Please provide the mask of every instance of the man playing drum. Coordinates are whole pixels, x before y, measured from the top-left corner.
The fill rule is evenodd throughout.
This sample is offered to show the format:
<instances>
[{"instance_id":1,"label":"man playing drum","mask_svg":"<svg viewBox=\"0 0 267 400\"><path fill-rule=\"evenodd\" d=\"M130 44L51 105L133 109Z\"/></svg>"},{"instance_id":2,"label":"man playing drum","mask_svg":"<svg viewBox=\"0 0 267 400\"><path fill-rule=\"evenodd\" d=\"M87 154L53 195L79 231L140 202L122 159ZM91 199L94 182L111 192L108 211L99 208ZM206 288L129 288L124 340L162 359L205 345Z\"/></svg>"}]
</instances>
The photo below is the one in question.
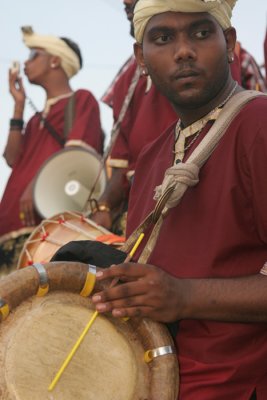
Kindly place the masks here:
<instances>
[{"instance_id":1,"label":"man playing drum","mask_svg":"<svg viewBox=\"0 0 267 400\"><path fill-rule=\"evenodd\" d=\"M97 310L102 313L109 311L116 317L148 317L161 322L177 322L178 331L176 339L181 381L179 399L184 400L266 399L267 381L267 277L267 183L266 165L267 155L267 99L264 94L243 90L231 77L229 65L233 61L236 38L236 31L231 25L231 16L236 0L139 0L135 6L134 21L136 42L135 53L141 69L150 75L155 85L174 105L181 119L160 135L158 139L144 149L138 161L130 198L127 230L128 242L133 241L143 231L145 236L132 263L115 265L97 274L97 279L117 278L121 281L119 285L99 292L92 297ZM146 218L146 224L140 224Z\"/></svg>"},{"instance_id":2,"label":"man playing drum","mask_svg":"<svg viewBox=\"0 0 267 400\"><path fill-rule=\"evenodd\" d=\"M100 225L119 232L124 224L118 223L116 218L117 210L121 212L127 209L128 196L132 179L134 175L137 159L144 146L155 139L160 133L176 120L177 116L170 102L165 98L151 81L145 70L142 70L134 90L130 103L118 129L118 135L111 152L108 163L112 170L112 175L103 194L99 200L99 207L95 209L91 218ZM130 90L131 84L137 69L136 62L132 57L122 68L101 100L113 108L114 126L118 123L121 110ZM262 91L266 89L260 75L259 69L252 56L239 44L235 49L234 60L230 67L232 75L245 89L254 89L258 88ZM130 34L134 36L133 20L133 10L134 0L123 0L127 17L131 25ZM120 221L124 221L123 217Z\"/></svg>"},{"instance_id":3,"label":"man playing drum","mask_svg":"<svg viewBox=\"0 0 267 400\"><path fill-rule=\"evenodd\" d=\"M89 145L94 148L97 152L102 153L103 143L103 137L100 122L99 106L92 93L87 90L81 89L74 93L68 81L82 68L82 59L79 47L70 39L53 36L38 35L29 27L23 27L23 39L25 44L30 50L29 58L25 63L25 74L31 83L42 87L46 93L46 103L42 113L36 113L24 127L23 116L26 97L22 81L17 71L9 70L9 82L10 92L15 102L13 117L10 121L10 130L4 154L7 163L12 169L0 206L0 235L6 234L17 237L31 227L39 223L40 219L34 208L32 192L34 178L37 172L44 162L53 154L60 150L63 146L73 145L84 146ZM72 100L73 115L67 115L68 106ZM3 245L0 257L3 264L5 255L5 249ZM72 124L68 127L65 120L71 116ZM66 127L70 129L66 130L64 139L64 131ZM6 246L7 251L10 246Z\"/></svg>"}]
</instances>

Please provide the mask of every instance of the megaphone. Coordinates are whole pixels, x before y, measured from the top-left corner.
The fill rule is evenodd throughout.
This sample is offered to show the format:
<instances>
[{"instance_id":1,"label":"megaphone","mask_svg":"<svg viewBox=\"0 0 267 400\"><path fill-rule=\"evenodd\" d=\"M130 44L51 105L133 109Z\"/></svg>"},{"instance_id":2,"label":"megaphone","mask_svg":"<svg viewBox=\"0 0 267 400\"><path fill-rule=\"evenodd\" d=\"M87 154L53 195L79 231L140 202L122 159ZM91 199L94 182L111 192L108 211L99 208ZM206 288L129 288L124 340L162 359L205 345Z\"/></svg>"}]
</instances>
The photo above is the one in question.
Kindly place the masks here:
<instances>
[{"instance_id":1,"label":"megaphone","mask_svg":"<svg viewBox=\"0 0 267 400\"><path fill-rule=\"evenodd\" d=\"M74 147L67 147L51 156L46 161L37 173L33 190L33 198L35 207L42 218L47 218L65 211L83 211L89 197L97 200L104 191L106 185L107 179L105 168L102 168L102 160L98 153L88 145L88 148Z\"/></svg>"}]
</instances>

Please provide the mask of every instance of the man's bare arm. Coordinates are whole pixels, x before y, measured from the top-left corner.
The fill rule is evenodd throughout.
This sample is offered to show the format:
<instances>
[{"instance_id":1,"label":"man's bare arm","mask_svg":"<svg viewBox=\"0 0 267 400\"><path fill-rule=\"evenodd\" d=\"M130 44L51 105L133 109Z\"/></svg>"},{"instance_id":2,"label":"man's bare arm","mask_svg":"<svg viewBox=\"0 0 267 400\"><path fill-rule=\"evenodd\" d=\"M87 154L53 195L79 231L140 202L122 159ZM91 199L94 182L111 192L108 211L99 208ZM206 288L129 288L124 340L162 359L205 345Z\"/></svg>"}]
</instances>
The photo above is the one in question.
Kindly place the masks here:
<instances>
[{"instance_id":1,"label":"man's bare arm","mask_svg":"<svg viewBox=\"0 0 267 400\"><path fill-rule=\"evenodd\" d=\"M110 230L112 223L112 211L120 206L125 198L125 194L123 186L123 181L125 176L126 170L122 168L112 168L112 175L103 194L99 200L99 204L106 205L106 210L98 211L93 214L90 218L95 222L100 225Z\"/></svg>"},{"instance_id":2,"label":"man's bare arm","mask_svg":"<svg viewBox=\"0 0 267 400\"><path fill-rule=\"evenodd\" d=\"M107 289L95 295L93 299L99 312L111 311L115 317L135 316L148 317L161 322L170 322L182 319L211 320L225 322L267 322L267 277L260 274L244 277L221 279L181 279L173 277L155 266L129 263L114 266L97 274L99 280L118 278L121 283L113 288Z\"/></svg>"}]
</instances>

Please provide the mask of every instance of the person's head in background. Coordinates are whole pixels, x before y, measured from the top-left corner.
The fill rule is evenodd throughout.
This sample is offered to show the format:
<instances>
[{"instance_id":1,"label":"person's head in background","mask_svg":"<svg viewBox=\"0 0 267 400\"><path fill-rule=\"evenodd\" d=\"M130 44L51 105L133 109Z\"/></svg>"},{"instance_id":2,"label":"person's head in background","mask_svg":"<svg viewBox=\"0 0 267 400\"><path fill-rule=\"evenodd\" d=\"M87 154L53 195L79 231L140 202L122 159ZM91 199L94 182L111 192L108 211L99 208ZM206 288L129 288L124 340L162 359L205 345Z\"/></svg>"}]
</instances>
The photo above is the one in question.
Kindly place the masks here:
<instances>
[{"instance_id":1,"label":"person's head in background","mask_svg":"<svg viewBox=\"0 0 267 400\"><path fill-rule=\"evenodd\" d=\"M33 32L32 27L22 27L24 44L31 50L28 58L25 62L25 73L31 83L42 86L46 89L48 85L55 84L66 83L82 68L82 59L81 52L78 45L68 38L62 37L39 35Z\"/></svg>"},{"instance_id":2,"label":"person's head in background","mask_svg":"<svg viewBox=\"0 0 267 400\"><path fill-rule=\"evenodd\" d=\"M132 37L134 37L134 33L133 18L133 11L136 1L137 0L123 0L123 3L125 7L125 11L128 21L129 19L130 25L130 33Z\"/></svg>"}]
</instances>

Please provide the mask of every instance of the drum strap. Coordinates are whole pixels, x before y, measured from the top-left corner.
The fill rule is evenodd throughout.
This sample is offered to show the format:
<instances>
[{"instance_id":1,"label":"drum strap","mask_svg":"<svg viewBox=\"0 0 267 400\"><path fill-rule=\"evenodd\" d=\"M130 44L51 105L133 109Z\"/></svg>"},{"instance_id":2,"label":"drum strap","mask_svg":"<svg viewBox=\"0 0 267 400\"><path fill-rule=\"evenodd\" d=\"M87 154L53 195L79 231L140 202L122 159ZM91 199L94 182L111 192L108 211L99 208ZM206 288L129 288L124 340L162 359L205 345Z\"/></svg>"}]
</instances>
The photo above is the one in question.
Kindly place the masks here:
<instances>
[{"instance_id":1,"label":"drum strap","mask_svg":"<svg viewBox=\"0 0 267 400\"><path fill-rule=\"evenodd\" d=\"M64 147L65 144L67 140L68 136L69 133L72 128L74 119L75 117L75 93L73 93L70 97L65 107L64 112L64 124L63 137L61 136L42 114L41 112L37 112L37 114L44 125L50 134L60 145L60 146Z\"/></svg>"},{"instance_id":2,"label":"drum strap","mask_svg":"<svg viewBox=\"0 0 267 400\"><path fill-rule=\"evenodd\" d=\"M65 107L64 114L64 132L63 130L64 141L66 142L70 131L71 131L73 124L75 116L75 91L70 97Z\"/></svg>"},{"instance_id":3,"label":"drum strap","mask_svg":"<svg viewBox=\"0 0 267 400\"><path fill-rule=\"evenodd\" d=\"M111 152L119 133L121 125L123 121L127 111L128 110L140 77L140 68L137 66L131 82L128 89L127 93L125 97L121 108L119 114L117 121L113 125L111 133L111 137L109 145L103 157L105 162Z\"/></svg>"},{"instance_id":4,"label":"drum strap","mask_svg":"<svg viewBox=\"0 0 267 400\"><path fill-rule=\"evenodd\" d=\"M57 132L54 128L48 121L45 117L43 117L41 112L39 112L37 113L41 121L50 134L60 145L60 146L64 147L65 141Z\"/></svg>"}]
</instances>

